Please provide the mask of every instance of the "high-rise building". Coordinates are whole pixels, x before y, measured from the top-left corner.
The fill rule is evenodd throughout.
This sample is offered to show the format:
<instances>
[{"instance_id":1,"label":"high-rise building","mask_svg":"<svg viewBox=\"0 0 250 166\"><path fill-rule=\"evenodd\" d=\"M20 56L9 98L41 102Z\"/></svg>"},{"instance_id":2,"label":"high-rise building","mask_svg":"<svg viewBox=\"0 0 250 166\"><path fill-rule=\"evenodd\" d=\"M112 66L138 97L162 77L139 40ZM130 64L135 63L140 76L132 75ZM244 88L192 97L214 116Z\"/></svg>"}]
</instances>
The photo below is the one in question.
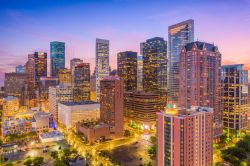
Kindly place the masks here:
<instances>
[{"instance_id":1,"label":"high-rise building","mask_svg":"<svg viewBox=\"0 0 250 166\"><path fill-rule=\"evenodd\" d=\"M16 73L25 73L25 66L23 65L20 65L16 66Z\"/></svg>"},{"instance_id":2,"label":"high-rise building","mask_svg":"<svg viewBox=\"0 0 250 166\"><path fill-rule=\"evenodd\" d=\"M223 120L223 124L224 128L228 130L228 133L232 133L234 134L243 129L247 127L247 122L248 100L248 71L243 69L243 64L236 64L232 65L228 65L222 66L222 102Z\"/></svg>"},{"instance_id":3,"label":"high-rise building","mask_svg":"<svg viewBox=\"0 0 250 166\"><path fill-rule=\"evenodd\" d=\"M111 132L114 137L119 137L123 136L123 95L124 91L123 80L116 76L109 76L111 77L107 77L100 81L100 121L103 122L111 127Z\"/></svg>"},{"instance_id":4,"label":"high-rise building","mask_svg":"<svg viewBox=\"0 0 250 166\"><path fill-rule=\"evenodd\" d=\"M58 85L59 83L58 78L56 77L42 77L40 78L39 87L39 96L40 100L48 100L49 92L49 87L54 87Z\"/></svg>"},{"instance_id":5,"label":"high-rise building","mask_svg":"<svg viewBox=\"0 0 250 166\"><path fill-rule=\"evenodd\" d=\"M28 84L30 90L36 90L38 86L39 80L40 82L40 77L48 76L47 75L47 53L43 52L34 52L33 54L29 54L28 57L28 61L26 64L26 72L28 76L27 80Z\"/></svg>"},{"instance_id":6,"label":"high-rise building","mask_svg":"<svg viewBox=\"0 0 250 166\"><path fill-rule=\"evenodd\" d=\"M74 74L74 101L77 102L86 101L90 100L90 64L88 63L81 63L75 67Z\"/></svg>"},{"instance_id":7,"label":"high-rise building","mask_svg":"<svg viewBox=\"0 0 250 166\"><path fill-rule=\"evenodd\" d=\"M82 61L84 60L82 60L78 58L74 58L70 60L70 67L72 78L72 84L74 81L74 71L76 66L84 62Z\"/></svg>"},{"instance_id":8,"label":"high-rise building","mask_svg":"<svg viewBox=\"0 0 250 166\"><path fill-rule=\"evenodd\" d=\"M71 84L72 82L71 78L72 80L71 70L66 68L60 68L62 69L58 69L58 75L59 83L62 84L66 84L64 83L68 84Z\"/></svg>"},{"instance_id":9,"label":"high-rise building","mask_svg":"<svg viewBox=\"0 0 250 166\"><path fill-rule=\"evenodd\" d=\"M104 77L109 76L109 40L100 39L96 39L96 65L95 69L96 79L96 97L97 101L99 101L100 93L100 82L103 78Z\"/></svg>"},{"instance_id":10,"label":"high-rise building","mask_svg":"<svg viewBox=\"0 0 250 166\"><path fill-rule=\"evenodd\" d=\"M137 52L127 51L126 52L122 52L118 53L117 58L117 67L118 75L124 82L124 90L127 91L133 91L137 90Z\"/></svg>"},{"instance_id":11,"label":"high-rise building","mask_svg":"<svg viewBox=\"0 0 250 166\"><path fill-rule=\"evenodd\" d=\"M11 96L20 97L22 93L23 88L25 87L25 83L27 75L24 73L5 73L5 78L4 82L5 94L7 96Z\"/></svg>"},{"instance_id":12,"label":"high-rise building","mask_svg":"<svg viewBox=\"0 0 250 166\"><path fill-rule=\"evenodd\" d=\"M124 95L124 115L126 119L131 125L135 125L138 127L145 129L154 129L155 127L156 118L156 114L160 109L160 98L159 94L149 93L151 92L146 93L143 91L136 91L132 92L125 92Z\"/></svg>"},{"instance_id":13,"label":"high-rise building","mask_svg":"<svg viewBox=\"0 0 250 166\"><path fill-rule=\"evenodd\" d=\"M149 39L145 41L147 42L141 43L141 47L143 58L143 90L146 92L150 92L159 93L161 96L161 101L162 105L161 108L163 109L165 105L167 98L167 61L168 63L167 56L167 43L164 39L159 37L154 37L156 38Z\"/></svg>"},{"instance_id":14,"label":"high-rise building","mask_svg":"<svg viewBox=\"0 0 250 166\"><path fill-rule=\"evenodd\" d=\"M96 101L96 78L94 73L92 76L91 74L90 81L90 100L92 101Z\"/></svg>"},{"instance_id":15,"label":"high-rise building","mask_svg":"<svg viewBox=\"0 0 250 166\"><path fill-rule=\"evenodd\" d=\"M71 84L61 84L55 87L49 87L49 112L52 113L55 119L58 120L58 103L61 102L73 102L73 86L72 88Z\"/></svg>"},{"instance_id":16,"label":"high-rise building","mask_svg":"<svg viewBox=\"0 0 250 166\"><path fill-rule=\"evenodd\" d=\"M137 56L137 90L143 90L143 57L144 56L141 55Z\"/></svg>"},{"instance_id":17,"label":"high-rise building","mask_svg":"<svg viewBox=\"0 0 250 166\"><path fill-rule=\"evenodd\" d=\"M190 19L171 26L169 26L168 31L168 94L169 100L175 102L175 104L178 104L179 90L179 72L180 52L181 50L186 44L194 41L194 20Z\"/></svg>"},{"instance_id":18,"label":"high-rise building","mask_svg":"<svg viewBox=\"0 0 250 166\"><path fill-rule=\"evenodd\" d=\"M65 68L65 44L64 42L52 41L54 42L50 42L50 62L51 60L50 69L51 67L50 74L52 76L57 76L57 73L59 69Z\"/></svg>"},{"instance_id":19,"label":"high-rise building","mask_svg":"<svg viewBox=\"0 0 250 166\"><path fill-rule=\"evenodd\" d=\"M171 106L167 110L157 113L157 165L160 166L199 166L212 166L213 164L213 109L205 107L193 107L189 110L177 110Z\"/></svg>"},{"instance_id":20,"label":"high-rise building","mask_svg":"<svg viewBox=\"0 0 250 166\"><path fill-rule=\"evenodd\" d=\"M210 107L214 109L214 115L215 131L214 135L215 137L221 134L222 130L222 124L221 101L221 55L217 47L212 44L197 41L195 42L189 43L181 49L179 67L180 68L179 77L180 82L179 86L179 106L183 108L189 108L192 106L199 106Z\"/></svg>"}]
</instances>

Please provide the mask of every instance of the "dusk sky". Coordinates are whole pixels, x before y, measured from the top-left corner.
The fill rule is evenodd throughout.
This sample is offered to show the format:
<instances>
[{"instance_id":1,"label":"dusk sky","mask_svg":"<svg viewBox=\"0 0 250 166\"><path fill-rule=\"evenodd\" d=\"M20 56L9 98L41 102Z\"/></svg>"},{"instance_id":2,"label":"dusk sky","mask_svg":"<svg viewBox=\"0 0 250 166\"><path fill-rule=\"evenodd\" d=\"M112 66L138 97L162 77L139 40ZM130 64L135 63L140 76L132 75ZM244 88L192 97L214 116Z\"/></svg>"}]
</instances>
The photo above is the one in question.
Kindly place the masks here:
<instances>
[{"instance_id":1,"label":"dusk sky","mask_svg":"<svg viewBox=\"0 0 250 166\"><path fill-rule=\"evenodd\" d=\"M95 38L102 38L110 40L110 61L112 69L116 68L116 56L118 52L131 50L139 52L140 43L149 38L158 36L167 39L167 32L168 26L187 19L194 19L195 23L195 39L216 44L222 54L223 64L236 63L245 63L250 70L250 0L166 0L162 1L154 0L100 0L98 1L72 0L0 0L0 85L3 85L4 72L13 72L16 65L23 64L27 61L27 55L35 51L45 51L49 54L49 41L62 41L66 43L66 65L69 66L69 60L75 57L83 59L85 63L90 61L92 72L94 67L95 53Z\"/></svg>"}]
</instances>

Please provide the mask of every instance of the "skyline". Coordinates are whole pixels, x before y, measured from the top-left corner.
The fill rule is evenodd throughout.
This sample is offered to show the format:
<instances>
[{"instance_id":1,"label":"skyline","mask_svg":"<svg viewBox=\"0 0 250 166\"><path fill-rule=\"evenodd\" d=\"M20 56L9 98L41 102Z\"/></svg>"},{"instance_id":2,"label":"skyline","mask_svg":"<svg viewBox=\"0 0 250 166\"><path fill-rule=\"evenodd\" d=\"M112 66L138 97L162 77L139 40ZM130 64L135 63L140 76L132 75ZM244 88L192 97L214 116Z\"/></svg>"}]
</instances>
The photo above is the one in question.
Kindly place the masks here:
<instances>
[{"instance_id":1,"label":"skyline","mask_svg":"<svg viewBox=\"0 0 250 166\"><path fill-rule=\"evenodd\" d=\"M213 43L218 46L222 56L222 60L223 64L239 63L244 63L248 70L250 67L250 49L247 43L250 43L250 11L248 11L250 5L250 1L246 0L236 1L231 0L227 1L223 0L219 1L200 2L196 0L191 0L187 3L182 0L175 2L170 2L158 1L155 3L149 0L130 0L98 1L68 1L64 0L60 1L38 1L24 0L23 3L16 3L16 0L0 1L0 17L2 21L0 23L0 57L2 57L0 64L0 85L3 85L4 72L14 72L17 65L26 63L29 54L35 51L45 51L49 56L49 43L52 41L60 41L65 42L66 48L66 67L69 67L70 59L75 58L83 59L84 62L91 63L91 74L95 65L95 38L103 38L110 41L110 63L112 69L116 68L116 61L117 53L125 51L135 51L140 53L140 43L152 37L162 37L168 41L168 35L167 31L169 26L188 19L194 19L195 39Z\"/></svg>"}]
</instances>

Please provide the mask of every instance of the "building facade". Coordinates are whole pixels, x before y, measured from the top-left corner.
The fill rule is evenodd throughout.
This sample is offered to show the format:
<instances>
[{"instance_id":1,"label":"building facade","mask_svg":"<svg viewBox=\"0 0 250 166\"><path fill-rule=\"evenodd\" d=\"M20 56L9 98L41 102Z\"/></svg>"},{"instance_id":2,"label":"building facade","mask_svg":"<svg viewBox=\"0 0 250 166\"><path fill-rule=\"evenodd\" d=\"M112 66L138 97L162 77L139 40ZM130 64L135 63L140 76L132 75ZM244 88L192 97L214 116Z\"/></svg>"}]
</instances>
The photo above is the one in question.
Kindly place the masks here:
<instances>
[{"instance_id":1,"label":"building facade","mask_svg":"<svg viewBox=\"0 0 250 166\"><path fill-rule=\"evenodd\" d=\"M62 84L55 87L49 87L49 112L53 115L56 120L58 120L58 103L61 102L73 102L73 87L70 85L64 84Z\"/></svg>"},{"instance_id":2,"label":"building facade","mask_svg":"<svg viewBox=\"0 0 250 166\"><path fill-rule=\"evenodd\" d=\"M64 42L52 41L54 42L50 42L50 62L51 60L50 69L51 67L50 74L52 76L57 76L57 73L59 69L65 68L65 44Z\"/></svg>"},{"instance_id":3,"label":"building facade","mask_svg":"<svg viewBox=\"0 0 250 166\"><path fill-rule=\"evenodd\" d=\"M90 101L85 101L81 102L63 102L58 104L58 121L63 124L64 124L66 128L76 127L76 125L78 122L87 121L96 121L100 119L100 104L96 102Z\"/></svg>"},{"instance_id":4,"label":"building facade","mask_svg":"<svg viewBox=\"0 0 250 166\"><path fill-rule=\"evenodd\" d=\"M197 41L195 42L189 43L181 50L179 66L180 70L179 74L180 78L179 91L179 106L182 108L189 108L192 106L199 106L210 107L214 109L214 131L215 129L214 137L219 136L222 132L222 124L221 101L221 55L217 47L212 44Z\"/></svg>"},{"instance_id":5,"label":"building facade","mask_svg":"<svg viewBox=\"0 0 250 166\"><path fill-rule=\"evenodd\" d=\"M146 92L150 92L159 93L161 96L161 102L162 104L161 108L163 109L167 100L167 65L168 61L167 58L167 43L164 39L159 37L154 37L156 38L149 39L145 42L141 44L142 49L141 47L143 58L143 90Z\"/></svg>"},{"instance_id":6,"label":"building facade","mask_svg":"<svg viewBox=\"0 0 250 166\"><path fill-rule=\"evenodd\" d=\"M168 108L168 109L157 114L157 165L160 166L167 166L165 165L174 166L195 166L213 166L213 109L205 107L193 107L189 110L177 110L173 108Z\"/></svg>"},{"instance_id":7,"label":"building facade","mask_svg":"<svg viewBox=\"0 0 250 166\"><path fill-rule=\"evenodd\" d=\"M17 66L16 67L16 71L15 69L16 73L25 73L25 66L23 65L19 65Z\"/></svg>"},{"instance_id":8,"label":"building facade","mask_svg":"<svg viewBox=\"0 0 250 166\"><path fill-rule=\"evenodd\" d=\"M96 65L95 69L96 81L96 100L99 101L100 95L100 82L103 78L104 77L109 76L109 40L100 39L96 39Z\"/></svg>"},{"instance_id":9,"label":"building facade","mask_svg":"<svg viewBox=\"0 0 250 166\"><path fill-rule=\"evenodd\" d=\"M5 73L5 78L4 82L5 94L7 96L11 96L20 97L22 93L22 91L25 86L27 75L24 73Z\"/></svg>"},{"instance_id":10,"label":"building facade","mask_svg":"<svg viewBox=\"0 0 250 166\"><path fill-rule=\"evenodd\" d=\"M160 95L158 94L151 93L147 93L143 91L137 91L133 92L125 92L124 95L124 115L127 121L129 121L130 125L135 125L141 128L146 129L155 129L156 114L160 109Z\"/></svg>"},{"instance_id":11,"label":"building facade","mask_svg":"<svg viewBox=\"0 0 250 166\"><path fill-rule=\"evenodd\" d=\"M72 79L71 78L72 81L72 85L74 81L74 75L75 67L80 64L83 63L83 60L82 60L78 58L74 58L70 60L70 67Z\"/></svg>"},{"instance_id":12,"label":"building facade","mask_svg":"<svg viewBox=\"0 0 250 166\"><path fill-rule=\"evenodd\" d=\"M144 56L141 55L137 56L137 90L141 91L142 89L143 91L143 57Z\"/></svg>"},{"instance_id":13,"label":"building facade","mask_svg":"<svg viewBox=\"0 0 250 166\"><path fill-rule=\"evenodd\" d=\"M19 104L19 99L17 97L9 96L4 98L3 99L3 116L4 118L14 116L19 113L20 103Z\"/></svg>"},{"instance_id":14,"label":"building facade","mask_svg":"<svg viewBox=\"0 0 250 166\"><path fill-rule=\"evenodd\" d=\"M178 104L179 90L179 70L180 54L181 50L186 44L194 41L194 20L190 19L176 24L168 27L168 92L169 100L175 102L175 104Z\"/></svg>"},{"instance_id":15,"label":"building facade","mask_svg":"<svg viewBox=\"0 0 250 166\"><path fill-rule=\"evenodd\" d=\"M124 82L124 90L127 91L133 91L137 90L137 52L127 51L125 52L121 52L117 54L117 67L118 75Z\"/></svg>"},{"instance_id":16,"label":"building facade","mask_svg":"<svg viewBox=\"0 0 250 166\"><path fill-rule=\"evenodd\" d=\"M233 65L228 65L222 66L222 101L223 121L223 125L225 129L227 129L228 133L232 133L234 134L243 129L247 127L247 122L248 100L248 71L243 69L244 64L237 64Z\"/></svg>"},{"instance_id":17,"label":"building facade","mask_svg":"<svg viewBox=\"0 0 250 166\"><path fill-rule=\"evenodd\" d=\"M111 131L113 136L116 137L122 137L123 135L123 99L124 91L123 80L116 76L111 76L113 77L107 77L100 81L100 121L110 126L112 131Z\"/></svg>"},{"instance_id":18,"label":"building facade","mask_svg":"<svg viewBox=\"0 0 250 166\"><path fill-rule=\"evenodd\" d=\"M90 64L88 63L81 63L75 67L74 74L74 101L77 102L86 101L90 100Z\"/></svg>"},{"instance_id":19,"label":"building facade","mask_svg":"<svg viewBox=\"0 0 250 166\"><path fill-rule=\"evenodd\" d=\"M72 80L71 70L66 68L60 68L62 69L58 69L58 79L60 84L66 84L64 83L68 84L71 84L72 82L71 78Z\"/></svg>"}]
</instances>

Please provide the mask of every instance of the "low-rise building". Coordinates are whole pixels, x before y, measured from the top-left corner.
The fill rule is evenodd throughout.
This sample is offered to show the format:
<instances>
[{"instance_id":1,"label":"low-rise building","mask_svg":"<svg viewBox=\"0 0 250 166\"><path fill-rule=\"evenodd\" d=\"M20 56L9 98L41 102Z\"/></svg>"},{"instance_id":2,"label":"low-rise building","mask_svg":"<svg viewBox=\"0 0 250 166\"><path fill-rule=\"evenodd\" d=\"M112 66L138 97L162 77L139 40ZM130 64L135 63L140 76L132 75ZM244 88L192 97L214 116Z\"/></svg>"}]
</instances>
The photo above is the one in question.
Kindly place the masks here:
<instances>
[{"instance_id":1,"label":"low-rise building","mask_svg":"<svg viewBox=\"0 0 250 166\"><path fill-rule=\"evenodd\" d=\"M55 129L55 124L53 116L51 113L44 112L38 111L40 112L36 112L33 116L32 126L35 131L38 132L46 131L47 129L47 131Z\"/></svg>"},{"instance_id":2,"label":"low-rise building","mask_svg":"<svg viewBox=\"0 0 250 166\"><path fill-rule=\"evenodd\" d=\"M63 102L58 104L58 119L60 123L64 124L67 128L74 127L77 122L89 120L91 121L96 120L94 121L99 120L100 116L100 104L96 102L90 101L85 101L81 102Z\"/></svg>"},{"instance_id":3,"label":"low-rise building","mask_svg":"<svg viewBox=\"0 0 250 166\"><path fill-rule=\"evenodd\" d=\"M95 142L96 141L100 140L111 139L111 130L110 126L102 123L103 124L99 124L81 123L80 122L76 124L76 129L77 133L82 134L83 134L86 140L91 144Z\"/></svg>"},{"instance_id":4,"label":"low-rise building","mask_svg":"<svg viewBox=\"0 0 250 166\"><path fill-rule=\"evenodd\" d=\"M42 143L52 142L59 141L64 139L64 135L61 133L57 131L51 131L53 132L48 132L39 134L39 139L40 139Z\"/></svg>"},{"instance_id":5,"label":"low-rise building","mask_svg":"<svg viewBox=\"0 0 250 166\"><path fill-rule=\"evenodd\" d=\"M9 117L14 116L19 113L19 106L20 108L19 99L17 97L11 96L7 96L9 97L5 97L3 100L3 116L5 117Z\"/></svg>"},{"instance_id":6,"label":"low-rise building","mask_svg":"<svg viewBox=\"0 0 250 166\"><path fill-rule=\"evenodd\" d=\"M31 120L23 119L18 119L10 118L5 120L4 120L2 124L2 133L4 137L10 134L20 134L30 132L32 131L32 127L31 123L32 124Z\"/></svg>"}]
</instances>

